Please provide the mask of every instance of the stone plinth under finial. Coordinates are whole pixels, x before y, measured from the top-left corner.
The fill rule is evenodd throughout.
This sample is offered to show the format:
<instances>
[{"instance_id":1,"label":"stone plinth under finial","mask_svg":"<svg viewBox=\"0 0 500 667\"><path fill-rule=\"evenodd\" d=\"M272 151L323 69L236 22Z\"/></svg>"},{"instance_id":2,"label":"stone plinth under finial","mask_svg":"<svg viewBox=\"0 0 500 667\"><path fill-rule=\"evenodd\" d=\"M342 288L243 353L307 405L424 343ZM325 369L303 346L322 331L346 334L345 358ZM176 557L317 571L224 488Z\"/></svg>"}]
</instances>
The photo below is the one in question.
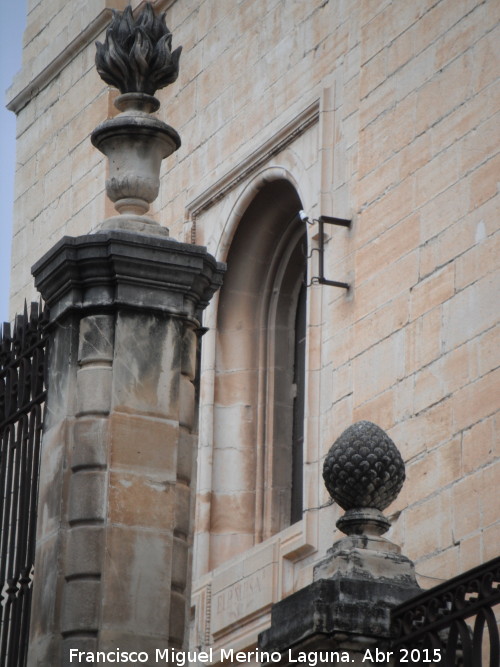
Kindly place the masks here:
<instances>
[{"instance_id":1,"label":"stone plinth under finial","mask_svg":"<svg viewBox=\"0 0 500 667\"><path fill-rule=\"evenodd\" d=\"M390 636L390 609L420 592L412 562L402 554L400 547L381 536L391 525L382 512L397 496L405 480L404 462L394 443L382 429L369 421L361 421L348 428L336 441L328 453L324 465L325 484L332 498L346 511L338 521L336 526L347 535L333 544L326 556L314 569L314 582L274 605L271 614L271 627L259 636L260 650L280 651L283 657L282 665L296 663L299 651L347 650L352 663L362 665L365 650L370 646L387 647Z\"/></svg>"},{"instance_id":2,"label":"stone plinth under finial","mask_svg":"<svg viewBox=\"0 0 500 667\"><path fill-rule=\"evenodd\" d=\"M150 203L158 197L161 161L179 148L181 144L179 135L173 128L151 115L159 109L160 103L154 96L155 91L175 81L178 75L178 67L181 47L171 52L172 36L165 23L165 13L156 16L150 3L146 3L142 11L134 18L130 5L123 12L113 11L113 18L107 30L104 44L97 42L96 67L99 74L105 82L119 89L122 94L115 100L115 105L121 113L114 118L106 120L95 129L91 137L93 145L106 155L109 161L109 177L106 181L106 191L119 215L107 219L99 226L98 231L115 229L168 235L168 230L146 216Z\"/></svg>"}]
</instances>

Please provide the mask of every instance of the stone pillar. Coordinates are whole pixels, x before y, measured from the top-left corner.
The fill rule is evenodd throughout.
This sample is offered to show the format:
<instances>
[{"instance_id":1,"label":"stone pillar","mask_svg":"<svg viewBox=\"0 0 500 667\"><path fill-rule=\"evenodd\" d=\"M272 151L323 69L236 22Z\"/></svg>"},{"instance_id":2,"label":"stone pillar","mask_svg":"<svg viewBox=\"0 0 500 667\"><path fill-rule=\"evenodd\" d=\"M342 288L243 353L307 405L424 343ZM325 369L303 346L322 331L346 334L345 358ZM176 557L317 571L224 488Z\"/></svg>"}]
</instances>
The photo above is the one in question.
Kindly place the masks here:
<instances>
[{"instance_id":1,"label":"stone pillar","mask_svg":"<svg viewBox=\"0 0 500 667\"><path fill-rule=\"evenodd\" d=\"M121 113L101 123L91 135L92 142L109 160L106 190L118 213L100 224L97 234L63 238L33 268L35 283L50 310L51 337L48 374L48 392L42 445L36 555L28 666L53 667L84 662L127 662L117 652L135 652L131 662L158 665L156 651L186 648L189 605L194 504L193 499L196 441L195 381L199 323L197 317L221 283L224 268L203 248L170 240L167 229L145 215L158 193L161 161L181 146L177 132L152 114L161 106L153 92L177 80L180 48L171 51L172 36L164 22L165 12L158 17L148 2L135 18L130 7L114 13L103 44L97 43L96 67L105 82L121 90L115 104ZM95 651L111 652L111 657L100 658Z\"/></svg>"},{"instance_id":2,"label":"stone pillar","mask_svg":"<svg viewBox=\"0 0 500 667\"><path fill-rule=\"evenodd\" d=\"M323 474L329 494L347 512L337 521L337 527L348 536L335 542L325 558L315 567L313 583L272 606L271 627L259 636L259 650L282 653L281 665L304 662L299 653L321 652L328 664L347 663L356 666L376 664L394 665L394 655L390 655L390 611L395 606L419 593L412 562L402 554L400 548L381 536L391 525L381 512L397 497L405 478L404 463L397 449L385 432L373 423L361 421L348 428L336 441L326 457Z\"/></svg>"},{"instance_id":3,"label":"stone pillar","mask_svg":"<svg viewBox=\"0 0 500 667\"><path fill-rule=\"evenodd\" d=\"M196 445L195 380L198 321L195 314L204 308L221 282L223 268L201 247L184 244L162 236L119 230L111 230L75 238L65 237L33 267L36 286L50 309L51 335L46 414L42 451L37 540L29 658L28 667L70 665L70 651L143 651L149 655L148 665L156 664L155 649L185 648L187 615L189 611L193 496Z\"/></svg>"}]
</instances>

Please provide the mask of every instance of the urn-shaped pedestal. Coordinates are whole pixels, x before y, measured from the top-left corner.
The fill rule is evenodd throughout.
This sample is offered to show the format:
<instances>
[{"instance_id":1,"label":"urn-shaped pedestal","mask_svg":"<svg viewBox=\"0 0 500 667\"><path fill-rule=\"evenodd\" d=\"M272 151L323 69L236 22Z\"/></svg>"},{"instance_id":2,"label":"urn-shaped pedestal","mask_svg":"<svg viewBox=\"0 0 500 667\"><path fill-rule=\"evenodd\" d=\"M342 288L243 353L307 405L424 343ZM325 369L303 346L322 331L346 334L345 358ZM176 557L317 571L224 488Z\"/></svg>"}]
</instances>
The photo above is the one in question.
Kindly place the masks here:
<instances>
[{"instance_id":1,"label":"urn-shaped pedestal","mask_svg":"<svg viewBox=\"0 0 500 667\"><path fill-rule=\"evenodd\" d=\"M159 107L159 102L155 97L142 93L128 93L118 97L114 103L121 112L117 116L102 123L94 130L91 137L93 145L106 155L109 161L109 177L106 181L106 189L108 196L115 204L116 210L123 215L142 215L149 210L149 204L156 199L159 189L159 175L162 160L179 148L181 142L178 134L174 129L150 114Z\"/></svg>"}]
</instances>

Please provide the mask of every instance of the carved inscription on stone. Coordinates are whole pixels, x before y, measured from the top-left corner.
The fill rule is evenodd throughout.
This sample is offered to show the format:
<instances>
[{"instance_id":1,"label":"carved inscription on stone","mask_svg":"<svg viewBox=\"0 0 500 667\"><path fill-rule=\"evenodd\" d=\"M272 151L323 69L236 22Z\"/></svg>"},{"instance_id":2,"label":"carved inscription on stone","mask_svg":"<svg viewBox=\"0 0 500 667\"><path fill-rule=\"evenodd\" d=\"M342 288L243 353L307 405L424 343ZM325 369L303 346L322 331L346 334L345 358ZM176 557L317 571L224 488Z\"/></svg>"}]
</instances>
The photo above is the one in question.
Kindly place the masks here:
<instances>
[{"instance_id":1,"label":"carved inscription on stone","mask_svg":"<svg viewBox=\"0 0 500 667\"><path fill-rule=\"evenodd\" d=\"M212 597L212 632L213 634L272 603L273 599L272 570L271 564L226 587Z\"/></svg>"}]
</instances>

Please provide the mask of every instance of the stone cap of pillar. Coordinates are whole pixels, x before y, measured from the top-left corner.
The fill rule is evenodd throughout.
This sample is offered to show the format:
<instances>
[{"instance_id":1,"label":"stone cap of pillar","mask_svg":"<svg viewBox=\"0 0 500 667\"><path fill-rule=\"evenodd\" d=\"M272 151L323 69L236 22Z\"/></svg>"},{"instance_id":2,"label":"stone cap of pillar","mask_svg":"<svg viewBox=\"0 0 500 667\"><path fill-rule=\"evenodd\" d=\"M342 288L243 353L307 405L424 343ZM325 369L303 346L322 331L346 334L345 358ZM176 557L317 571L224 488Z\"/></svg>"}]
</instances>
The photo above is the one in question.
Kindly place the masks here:
<instances>
[{"instance_id":1,"label":"stone cap of pillar","mask_svg":"<svg viewBox=\"0 0 500 667\"><path fill-rule=\"evenodd\" d=\"M364 582L362 591L358 582L343 578L341 579L323 579L316 581L272 606L270 628L259 634L258 647L264 651L279 651L330 650L344 646L355 646L356 638L364 637L382 640L390 638L390 609L420 592L416 590L409 591L397 584L389 585L385 582L375 580Z\"/></svg>"},{"instance_id":2,"label":"stone cap of pillar","mask_svg":"<svg viewBox=\"0 0 500 667\"><path fill-rule=\"evenodd\" d=\"M221 286L225 265L211 256L205 247L182 243L166 237L119 230L111 230L77 237L64 237L32 267L36 287L50 310L51 321L58 319L70 310L107 310L119 307L163 312L187 318L195 318L197 311L205 308L214 292Z\"/></svg>"}]
</instances>

